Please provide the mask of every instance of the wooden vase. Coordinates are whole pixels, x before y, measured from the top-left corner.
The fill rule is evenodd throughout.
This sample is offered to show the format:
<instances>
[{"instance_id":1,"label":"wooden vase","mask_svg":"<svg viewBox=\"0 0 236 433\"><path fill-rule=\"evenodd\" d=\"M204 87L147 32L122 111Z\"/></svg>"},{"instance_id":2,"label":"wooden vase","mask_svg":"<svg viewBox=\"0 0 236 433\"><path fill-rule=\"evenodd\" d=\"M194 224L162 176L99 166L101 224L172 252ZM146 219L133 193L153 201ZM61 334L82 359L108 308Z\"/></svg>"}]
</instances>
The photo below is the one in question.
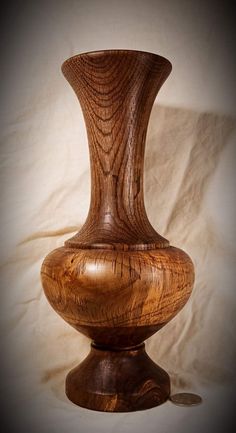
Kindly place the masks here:
<instances>
[{"instance_id":1,"label":"wooden vase","mask_svg":"<svg viewBox=\"0 0 236 433\"><path fill-rule=\"evenodd\" d=\"M91 204L85 224L77 234L65 242L64 246L53 251L44 260L41 273L43 286L47 299L59 315L76 329L92 339L91 351L85 360L68 374L66 380L66 394L71 401L80 406L96 410L115 412L142 410L161 404L170 396L170 380L168 374L151 360L145 351L144 341L170 321L186 303L193 287L194 273L192 261L185 252L170 245L168 241L157 233L148 220L144 204L143 177L145 141L150 112L157 93L171 71L171 63L163 57L145 52L126 50L106 50L77 55L65 61L62 66L63 73L75 92L81 105L86 125L89 145L91 170Z\"/></svg>"}]
</instances>

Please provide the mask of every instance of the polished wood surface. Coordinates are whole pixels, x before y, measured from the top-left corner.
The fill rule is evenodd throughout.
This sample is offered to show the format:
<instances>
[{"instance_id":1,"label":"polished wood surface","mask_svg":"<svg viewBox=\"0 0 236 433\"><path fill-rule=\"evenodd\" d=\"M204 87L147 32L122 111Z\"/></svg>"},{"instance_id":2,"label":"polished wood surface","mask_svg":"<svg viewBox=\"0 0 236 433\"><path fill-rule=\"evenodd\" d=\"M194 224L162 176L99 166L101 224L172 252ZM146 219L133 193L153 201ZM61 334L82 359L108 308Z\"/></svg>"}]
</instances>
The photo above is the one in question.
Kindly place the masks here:
<instances>
[{"instance_id":1,"label":"polished wood surface","mask_svg":"<svg viewBox=\"0 0 236 433\"><path fill-rule=\"evenodd\" d=\"M111 412L120 411L124 412L141 410L150 408L163 403L168 397L170 393L170 383L168 374L151 360L145 351L144 344L133 348L122 350L112 350L92 345L90 353L82 363L68 374L66 382L66 393L69 399L80 406L96 410Z\"/></svg>"},{"instance_id":2,"label":"polished wood surface","mask_svg":"<svg viewBox=\"0 0 236 433\"><path fill-rule=\"evenodd\" d=\"M143 334L139 342L139 331L146 327L145 339L149 337L149 326L151 334L159 329L178 313L189 297L193 283L193 268L192 263L188 256L182 251L173 247L156 250L131 252L104 250L86 250L62 247L50 253L44 261L43 272L43 282L46 295L58 313L69 323L74 327L96 341L102 344L115 344L121 346L137 344L143 341ZM134 328L132 334L126 331L130 328ZM103 335L101 328L108 331ZM119 328L119 335L116 333Z\"/></svg>"},{"instance_id":3,"label":"polished wood surface","mask_svg":"<svg viewBox=\"0 0 236 433\"><path fill-rule=\"evenodd\" d=\"M168 241L159 235L150 224L145 211L143 193L143 172L145 141L150 112L155 98L158 91L170 72L171 66L170 62L162 57L153 54L130 51L109 51L78 55L68 60L62 66L63 73L72 86L80 102L85 120L89 143L92 183L90 211L87 220L79 233L67 242L67 246L73 246L82 248L137 249L149 249L168 246Z\"/></svg>"},{"instance_id":4,"label":"polished wood surface","mask_svg":"<svg viewBox=\"0 0 236 433\"><path fill-rule=\"evenodd\" d=\"M71 325L94 341L89 355L78 367L68 374L66 382L66 392L70 400L81 406L96 410L111 411L128 411L144 409L163 403L169 397L170 385L168 374L150 360L146 353L142 342L161 328L179 312L190 296L194 280L194 271L192 262L188 255L181 250L169 245L168 241L158 234L148 220L144 206L143 187L143 168L146 132L150 113L156 94L172 69L170 62L162 57L150 53L122 50L111 50L82 54L68 59L61 68L79 98L86 124L89 144L91 168L91 204L86 222L78 234L66 241L65 246L55 250L45 258L41 272L44 291L49 301L58 314Z\"/></svg>"}]
</instances>

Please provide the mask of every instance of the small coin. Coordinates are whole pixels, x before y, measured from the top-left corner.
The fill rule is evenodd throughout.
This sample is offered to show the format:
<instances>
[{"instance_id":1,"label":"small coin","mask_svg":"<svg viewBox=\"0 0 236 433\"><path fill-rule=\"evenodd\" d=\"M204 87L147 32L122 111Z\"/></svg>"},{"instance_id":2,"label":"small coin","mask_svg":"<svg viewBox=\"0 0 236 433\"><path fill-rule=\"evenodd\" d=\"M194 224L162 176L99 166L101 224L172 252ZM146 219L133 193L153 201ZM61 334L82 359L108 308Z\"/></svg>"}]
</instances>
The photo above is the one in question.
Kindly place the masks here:
<instances>
[{"instance_id":1,"label":"small coin","mask_svg":"<svg viewBox=\"0 0 236 433\"><path fill-rule=\"evenodd\" d=\"M178 393L170 396L170 401L176 405L185 406L192 406L200 404L202 402L202 398L199 395L191 393Z\"/></svg>"}]
</instances>

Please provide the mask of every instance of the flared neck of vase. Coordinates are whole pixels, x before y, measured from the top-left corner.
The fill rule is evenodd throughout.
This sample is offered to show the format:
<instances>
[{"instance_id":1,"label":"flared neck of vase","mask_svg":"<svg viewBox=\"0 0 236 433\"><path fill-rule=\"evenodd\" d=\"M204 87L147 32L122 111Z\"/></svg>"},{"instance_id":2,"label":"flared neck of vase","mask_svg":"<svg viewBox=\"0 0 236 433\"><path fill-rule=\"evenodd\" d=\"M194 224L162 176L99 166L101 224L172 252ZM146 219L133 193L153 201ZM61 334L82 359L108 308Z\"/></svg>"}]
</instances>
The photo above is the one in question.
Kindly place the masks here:
<instances>
[{"instance_id":1,"label":"flared neck of vase","mask_svg":"<svg viewBox=\"0 0 236 433\"><path fill-rule=\"evenodd\" d=\"M144 206L143 187L144 153L147 128L152 105L159 90L171 71L171 64L166 58L150 53L127 50L107 50L87 53L75 56L65 61L62 66L63 73L74 90L80 102L85 120L89 144L91 171L91 201L89 215L83 228L76 236L67 242L71 246L86 247L126 249L146 249L166 247L169 243L155 231L148 220Z\"/></svg>"}]
</instances>

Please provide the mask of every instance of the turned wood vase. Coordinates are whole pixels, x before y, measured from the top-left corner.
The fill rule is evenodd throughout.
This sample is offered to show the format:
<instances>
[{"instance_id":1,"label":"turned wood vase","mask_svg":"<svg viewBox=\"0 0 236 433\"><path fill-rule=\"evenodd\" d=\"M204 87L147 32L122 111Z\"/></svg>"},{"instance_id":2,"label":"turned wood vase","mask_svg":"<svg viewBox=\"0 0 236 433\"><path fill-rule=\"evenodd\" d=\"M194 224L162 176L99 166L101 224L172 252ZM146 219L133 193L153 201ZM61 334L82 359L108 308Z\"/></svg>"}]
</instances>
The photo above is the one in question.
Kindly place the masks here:
<instances>
[{"instance_id":1,"label":"turned wood vase","mask_svg":"<svg viewBox=\"0 0 236 433\"><path fill-rule=\"evenodd\" d=\"M43 287L48 300L56 312L69 324L92 340L91 351L85 360L68 373L66 380L66 393L69 399L77 405L95 410L115 412L135 411L159 405L168 399L170 392L170 380L168 374L151 360L145 350L144 341L170 321L182 308L190 296L194 280L193 262L185 252L170 245L168 240L162 237L149 222L144 205L143 182L145 141L149 117L156 95L171 71L171 64L166 58L151 53L127 50L107 50L80 54L63 62L62 71L78 97L83 113L87 131L91 170L91 201L87 218L81 230L61 247L50 253L43 262L41 273Z\"/></svg>"}]
</instances>

